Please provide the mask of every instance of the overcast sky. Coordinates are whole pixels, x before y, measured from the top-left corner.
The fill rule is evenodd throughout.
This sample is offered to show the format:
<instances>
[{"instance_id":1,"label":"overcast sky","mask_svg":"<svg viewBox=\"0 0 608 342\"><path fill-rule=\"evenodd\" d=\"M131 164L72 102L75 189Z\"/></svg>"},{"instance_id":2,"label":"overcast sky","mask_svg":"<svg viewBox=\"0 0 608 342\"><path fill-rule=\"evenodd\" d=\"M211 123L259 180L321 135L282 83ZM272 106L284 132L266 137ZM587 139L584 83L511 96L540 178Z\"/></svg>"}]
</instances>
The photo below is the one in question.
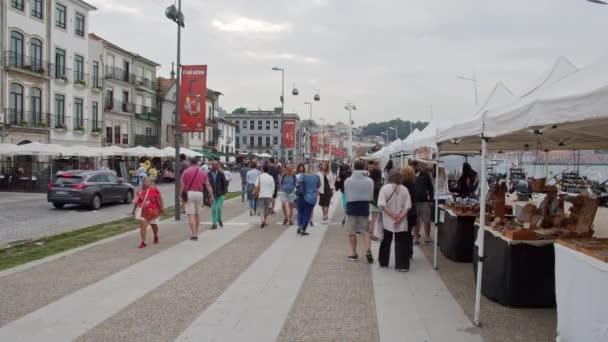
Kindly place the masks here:
<instances>
[{"instance_id":1,"label":"overcast sky","mask_svg":"<svg viewBox=\"0 0 608 342\"><path fill-rule=\"evenodd\" d=\"M317 0L182 0L187 26L182 32L182 64L208 64L208 86L225 94L220 100L221 106L230 111L238 107L269 109L280 105L280 73L271 71L272 66L284 67L286 73L286 111L294 111L307 118L309 109L303 102L312 100L315 93L320 90L321 102L314 102L313 117L330 121L347 120L344 103L351 100L359 109L352 115L357 125L397 118L428 121L431 117L456 120L475 111L473 84L456 77L477 75L481 103L499 80L515 93L521 92L537 79L560 56L565 56L577 66L583 66L608 53L608 6L595 5L584 0ZM163 0L88 0L99 9L91 15L90 30L126 49L139 53L161 64L159 75L168 77L172 62L176 57L176 26L164 17L164 9L174 2ZM293 84L301 91L299 97L290 96Z\"/></svg>"}]
</instances>

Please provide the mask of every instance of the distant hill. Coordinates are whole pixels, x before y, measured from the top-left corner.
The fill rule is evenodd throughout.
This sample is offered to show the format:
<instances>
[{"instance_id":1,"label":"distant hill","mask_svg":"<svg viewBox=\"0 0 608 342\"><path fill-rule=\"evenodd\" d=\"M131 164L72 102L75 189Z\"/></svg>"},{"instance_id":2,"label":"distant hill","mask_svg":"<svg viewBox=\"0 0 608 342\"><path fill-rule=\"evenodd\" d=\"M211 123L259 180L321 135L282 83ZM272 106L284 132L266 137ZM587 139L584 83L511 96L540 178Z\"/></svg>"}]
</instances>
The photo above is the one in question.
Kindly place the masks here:
<instances>
[{"instance_id":1,"label":"distant hill","mask_svg":"<svg viewBox=\"0 0 608 342\"><path fill-rule=\"evenodd\" d=\"M384 122L379 122L371 123L365 126L361 127L363 136L370 136L368 135L380 136L382 132L386 133L389 127L397 128L398 134L399 139L403 139L407 137L411 132L417 128L421 131L428 125L428 122L416 122L404 121L400 119L396 119ZM391 139L394 139L395 135L395 131L390 129L388 133Z\"/></svg>"}]
</instances>

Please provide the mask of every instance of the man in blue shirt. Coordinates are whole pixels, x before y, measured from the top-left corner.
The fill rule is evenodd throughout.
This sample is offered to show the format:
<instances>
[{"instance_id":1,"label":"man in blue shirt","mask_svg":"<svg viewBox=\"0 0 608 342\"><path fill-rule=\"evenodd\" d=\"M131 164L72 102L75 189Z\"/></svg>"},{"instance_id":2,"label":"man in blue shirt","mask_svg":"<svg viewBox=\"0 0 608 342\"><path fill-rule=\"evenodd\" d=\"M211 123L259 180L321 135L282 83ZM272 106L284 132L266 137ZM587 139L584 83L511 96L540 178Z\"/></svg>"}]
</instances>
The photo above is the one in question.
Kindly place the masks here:
<instances>
[{"instance_id":1,"label":"man in blue shirt","mask_svg":"<svg viewBox=\"0 0 608 342\"><path fill-rule=\"evenodd\" d=\"M352 253L347 259L358 262L357 249L357 234L365 235L368 249L367 258L369 263L373 263L373 258L371 254L371 240L377 240L369 231L368 221L370 212L369 205L373 200L374 188L374 184L371 178L367 177L365 169L365 162L362 160L357 160L354 164L354 170L351 176L347 178L344 184L344 190L346 198L346 213L347 217L346 222L346 226Z\"/></svg>"},{"instance_id":2,"label":"man in blue shirt","mask_svg":"<svg viewBox=\"0 0 608 342\"><path fill-rule=\"evenodd\" d=\"M250 169L248 164L244 162L241 166L240 170L241 182L242 189L241 190L241 194L242 202L246 201L245 200L245 196L247 192L247 182L246 177L247 173Z\"/></svg>"}]
</instances>

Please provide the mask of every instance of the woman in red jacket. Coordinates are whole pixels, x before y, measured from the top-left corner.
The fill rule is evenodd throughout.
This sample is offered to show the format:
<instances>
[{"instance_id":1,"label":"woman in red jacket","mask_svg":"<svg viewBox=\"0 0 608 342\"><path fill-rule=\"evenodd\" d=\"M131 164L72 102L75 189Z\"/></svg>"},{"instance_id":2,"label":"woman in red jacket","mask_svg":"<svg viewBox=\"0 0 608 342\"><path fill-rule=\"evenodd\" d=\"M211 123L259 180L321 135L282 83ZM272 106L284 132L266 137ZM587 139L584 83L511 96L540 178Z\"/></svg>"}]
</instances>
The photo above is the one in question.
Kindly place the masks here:
<instances>
[{"instance_id":1,"label":"woman in red jacket","mask_svg":"<svg viewBox=\"0 0 608 342\"><path fill-rule=\"evenodd\" d=\"M138 248L143 248L147 246L146 241L147 227L151 224L154 235L153 243L156 244L159 242L158 233L158 222L161 214L164 210L162 196L160 192L155 186L151 185L151 180L147 177L145 177L141 187L136 196L135 204L133 208L132 215L135 215L137 209L141 211L141 215L137 215L140 220L140 230L141 242Z\"/></svg>"}]
</instances>

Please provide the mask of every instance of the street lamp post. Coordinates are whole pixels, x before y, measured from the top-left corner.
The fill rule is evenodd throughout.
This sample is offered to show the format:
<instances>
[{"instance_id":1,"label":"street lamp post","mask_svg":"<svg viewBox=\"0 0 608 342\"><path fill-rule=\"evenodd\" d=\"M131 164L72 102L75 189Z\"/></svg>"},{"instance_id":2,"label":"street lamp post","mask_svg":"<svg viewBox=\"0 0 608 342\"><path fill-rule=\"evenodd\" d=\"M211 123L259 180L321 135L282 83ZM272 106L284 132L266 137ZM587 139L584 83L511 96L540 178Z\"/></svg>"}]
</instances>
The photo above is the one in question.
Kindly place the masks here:
<instances>
[{"instance_id":1,"label":"street lamp post","mask_svg":"<svg viewBox=\"0 0 608 342\"><path fill-rule=\"evenodd\" d=\"M325 118L320 118L320 120L322 123L322 131L321 148L320 146L321 154L321 160L324 160L325 155L324 154L325 133Z\"/></svg>"},{"instance_id":2,"label":"street lamp post","mask_svg":"<svg viewBox=\"0 0 608 342\"><path fill-rule=\"evenodd\" d=\"M274 71L281 71L282 78L281 87L281 117L280 138L281 136L280 145L279 160L283 161L284 150L283 152L284 146L284 71L286 71L282 68L274 67L271 69Z\"/></svg>"},{"instance_id":3,"label":"street lamp post","mask_svg":"<svg viewBox=\"0 0 608 342\"><path fill-rule=\"evenodd\" d=\"M349 111L349 142L348 146L349 150L349 158L352 162L353 157L353 153L352 126L353 123L352 118L352 110L357 110L356 106L355 105L351 103L347 103L345 107L345 109Z\"/></svg>"},{"instance_id":4,"label":"street lamp post","mask_svg":"<svg viewBox=\"0 0 608 342\"><path fill-rule=\"evenodd\" d=\"M176 96L177 100L175 106L176 106L175 115L175 137L174 141L175 153L175 192L174 196L175 220L179 221L181 216L179 187L180 183L180 176L181 172L179 163L180 151L181 130L180 115L181 109L179 105L180 84L181 76L181 28L185 27L184 20L184 16L181 10L181 5L182 1L178 0L178 5L177 9L173 4L166 9L165 14L167 18L173 21L177 24L177 61Z\"/></svg>"},{"instance_id":5,"label":"street lamp post","mask_svg":"<svg viewBox=\"0 0 608 342\"><path fill-rule=\"evenodd\" d=\"M309 114L308 133L308 137L307 146L309 150L309 161L312 160L312 102L305 102L303 103L309 105Z\"/></svg>"},{"instance_id":6,"label":"street lamp post","mask_svg":"<svg viewBox=\"0 0 608 342\"><path fill-rule=\"evenodd\" d=\"M475 73L473 73L473 77L471 78L469 78L461 76L457 76L457 78L473 82L474 86L475 96L475 101L476 107L478 104L478 98L477 85L477 81Z\"/></svg>"}]
</instances>

